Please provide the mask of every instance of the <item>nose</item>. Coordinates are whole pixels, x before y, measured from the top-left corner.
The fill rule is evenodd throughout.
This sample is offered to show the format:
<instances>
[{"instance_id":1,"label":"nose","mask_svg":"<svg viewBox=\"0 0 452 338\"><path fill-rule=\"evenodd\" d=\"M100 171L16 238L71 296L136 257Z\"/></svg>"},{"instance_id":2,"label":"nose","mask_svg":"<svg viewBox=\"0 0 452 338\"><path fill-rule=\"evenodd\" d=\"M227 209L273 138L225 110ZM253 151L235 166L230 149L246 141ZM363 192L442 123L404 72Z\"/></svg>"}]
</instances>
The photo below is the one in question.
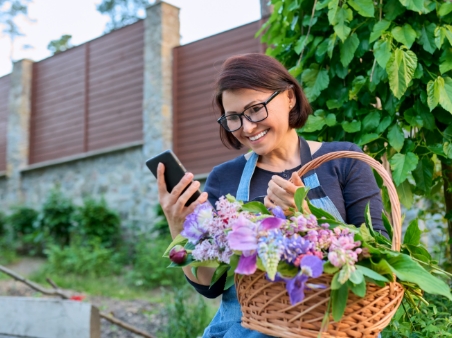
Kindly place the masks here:
<instances>
[{"instance_id":1,"label":"nose","mask_svg":"<svg viewBox=\"0 0 452 338\"><path fill-rule=\"evenodd\" d=\"M242 126L243 130L246 134L250 134L255 129L257 124L256 122L252 122L245 118L242 118Z\"/></svg>"}]
</instances>

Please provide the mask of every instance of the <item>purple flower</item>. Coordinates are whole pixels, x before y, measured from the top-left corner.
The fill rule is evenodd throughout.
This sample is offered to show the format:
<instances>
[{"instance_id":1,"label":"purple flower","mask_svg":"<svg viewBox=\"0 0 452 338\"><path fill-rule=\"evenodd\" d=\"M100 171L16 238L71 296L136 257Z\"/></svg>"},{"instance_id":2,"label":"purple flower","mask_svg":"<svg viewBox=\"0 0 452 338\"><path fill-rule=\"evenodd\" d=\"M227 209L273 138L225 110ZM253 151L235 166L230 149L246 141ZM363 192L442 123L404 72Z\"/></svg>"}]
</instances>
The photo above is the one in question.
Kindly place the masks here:
<instances>
[{"instance_id":1,"label":"purple flower","mask_svg":"<svg viewBox=\"0 0 452 338\"><path fill-rule=\"evenodd\" d=\"M235 271L235 273L246 275L250 275L254 273L256 271L257 267L257 254L254 250L251 254L250 252L245 252L240 256L238 265ZM246 255L245 253L249 254L250 255Z\"/></svg>"},{"instance_id":2,"label":"purple flower","mask_svg":"<svg viewBox=\"0 0 452 338\"><path fill-rule=\"evenodd\" d=\"M194 244L198 243L201 239L206 237L208 233L210 224L213 220L213 210L209 203L205 202L197 206L193 212L187 216L183 225L184 229L180 234L189 240L189 242Z\"/></svg>"},{"instance_id":3,"label":"purple flower","mask_svg":"<svg viewBox=\"0 0 452 338\"><path fill-rule=\"evenodd\" d=\"M272 207L271 211L274 216L281 219L286 220L286 218L283 211L281 207L277 206L273 208Z\"/></svg>"},{"instance_id":4,"label":"purple flower","mask_svg":"<svg viewBox=\"0 0 452 338\"><path fill-rule=\"evenodd\" d=\"M171 249L169 253L169 257L171 261L177 264L181 264L185 262L187 256L187 252L184 247L180 245L176 245Z\"/></svg>"},{"instance_id":5,"label":"purple flower","mask_svg":"<svg viewBox=\"0 0 452 338\"><path fill-rule=\"evenodd\" d=\"M306 254L310 246L310 242L299 235L297 234L290 237L284 237L284 253L283 251L284 258L287 262L292 263L302 254Z\"/></svg>"},{"instance_id":6,"label":"purple flower","mask_svg":"<svg viewBox=\"0 0 452 338\"><path fill-rule=\"evenodd\" d=\"M236 221L232 225L232 231L228 233L228 240L230 248L234 250L238 250L242 251L247 250L249 251L257 249L258 238L265 235L267 231L279 228L284 222L282 219L274 217L270 217L263 219L260 223L255 223L251 221L242 215L240 215Z\"/></svg>"},{"instance_id":7,"label":"purple flower","mask_svg":"<svg viewBox=\"0 0 452 338\"><path fill-rule=\"evenodd\" d=\"M305 255L301 261L300 266L300 271L297 275L292 278L288 278L277 275L274 281L286 281L286 288L289 295L290 301L292 305L294 305L304 300L305 295L304 292L306 288L320 288L324 286L316 286L305 282L310 278L315 278L320 276L323 272L323 264L322 260L315 256L309 255Z\"/></svg>"}]
</instances>

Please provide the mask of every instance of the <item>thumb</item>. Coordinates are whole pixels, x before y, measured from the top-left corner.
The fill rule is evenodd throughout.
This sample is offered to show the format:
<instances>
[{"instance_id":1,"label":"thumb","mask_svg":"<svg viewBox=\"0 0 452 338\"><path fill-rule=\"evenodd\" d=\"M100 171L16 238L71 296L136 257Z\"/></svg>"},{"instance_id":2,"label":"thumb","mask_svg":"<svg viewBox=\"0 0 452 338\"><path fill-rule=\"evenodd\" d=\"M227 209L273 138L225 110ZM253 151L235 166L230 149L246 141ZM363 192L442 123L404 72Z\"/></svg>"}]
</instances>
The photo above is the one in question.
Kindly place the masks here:
<instances>
[{"instance_id":1,"label":"thumb","mask_svg":"<svg viewBox=\"0 0 452 338\"><path fill-rule=\"evenodd\" d=\"M291 178L292 183L296 186L300 186L303 187L304 185L300 177L297 172L293 172Z\"/></svg>"}]
</instances>

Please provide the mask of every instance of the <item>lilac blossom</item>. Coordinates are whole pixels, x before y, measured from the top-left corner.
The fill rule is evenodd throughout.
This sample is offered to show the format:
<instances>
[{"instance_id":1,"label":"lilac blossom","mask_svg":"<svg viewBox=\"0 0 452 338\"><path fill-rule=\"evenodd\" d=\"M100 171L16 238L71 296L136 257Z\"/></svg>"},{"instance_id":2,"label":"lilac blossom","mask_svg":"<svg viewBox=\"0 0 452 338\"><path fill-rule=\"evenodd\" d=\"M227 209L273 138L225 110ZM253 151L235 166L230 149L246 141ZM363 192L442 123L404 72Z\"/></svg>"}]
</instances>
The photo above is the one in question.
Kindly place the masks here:
<instances>
[{"instance_id":1,"label":"lilac blossom","mask_svg":"<svg viewBox=\"0 0 452 338\"><path fill-rule=\"evenodd\" d=\"M234 197L230 195L225 196L221 196L217 202L216 203L216 207L218 216L227 224L233 220L237 219L239 215L239 211L241 206L240 202L236 201Z\"/></svg>"},{"instance_id":2,"label":"lilac blossom","mask_svg":"<svg viewBox=\"0 0 452 338\"><path fill-rule=\"evenodd\" d=\"M181 235L188 239L190 243L196 244L197 243L208 235L210 225L213 220L213 210L211 206L207 201L197 206L193 212L187 216L185 220L183 225L184 229L181 233Z\"/></svg>"},{"instance_id":3,"label":"lilac blossom","mask_svg":"<svg viewBox=\"0 0 452 338\"><path fill-rule=\"evenodd\" d=\"M334 266L342 269L340 276L339 282L344 283L348 280L350 276L355 270L355 264L358 260L358 256L363 250L358 247L362 244L358 241L355 242L353 234L349 232L346 228L342 230L338 228L334 228L334 234L337 236L332 239L331 244L329 248L328 259Z\"/></svg>"}]
</instances>

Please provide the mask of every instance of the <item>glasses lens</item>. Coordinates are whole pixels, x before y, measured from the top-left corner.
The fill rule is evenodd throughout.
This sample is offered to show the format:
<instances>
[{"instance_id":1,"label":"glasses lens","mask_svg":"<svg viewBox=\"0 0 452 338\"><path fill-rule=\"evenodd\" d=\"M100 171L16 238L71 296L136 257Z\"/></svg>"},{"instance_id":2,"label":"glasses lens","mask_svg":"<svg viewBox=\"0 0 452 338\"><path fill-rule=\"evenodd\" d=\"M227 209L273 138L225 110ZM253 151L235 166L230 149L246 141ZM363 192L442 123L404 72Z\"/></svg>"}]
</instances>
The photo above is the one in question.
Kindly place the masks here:
<instances>
[{"instance_id":1,"label":"glasses lens","mask_svg":"<svg viewBox=\"0 0 452 338\"><path fill-rule=\"evenodd\" d=\"M232 115L228 115L223 118L225 119L222 119L221 123L224 128L229 131L234 131L240 128L242 124L241 121L241 117L238 115L234 114Z\"/></svg>"},{"instance_id":2,"label":"glasses lens","mask_svg":"<svg viewBox=\"0 0 452 338\"><path fill-rule=\"evenodd\" d=\"M244 113L250 120L254 122L258 122L263 120L268 117L267 110L264 104L256 104L246 110Z\"/></svg>"}]
</instances>

